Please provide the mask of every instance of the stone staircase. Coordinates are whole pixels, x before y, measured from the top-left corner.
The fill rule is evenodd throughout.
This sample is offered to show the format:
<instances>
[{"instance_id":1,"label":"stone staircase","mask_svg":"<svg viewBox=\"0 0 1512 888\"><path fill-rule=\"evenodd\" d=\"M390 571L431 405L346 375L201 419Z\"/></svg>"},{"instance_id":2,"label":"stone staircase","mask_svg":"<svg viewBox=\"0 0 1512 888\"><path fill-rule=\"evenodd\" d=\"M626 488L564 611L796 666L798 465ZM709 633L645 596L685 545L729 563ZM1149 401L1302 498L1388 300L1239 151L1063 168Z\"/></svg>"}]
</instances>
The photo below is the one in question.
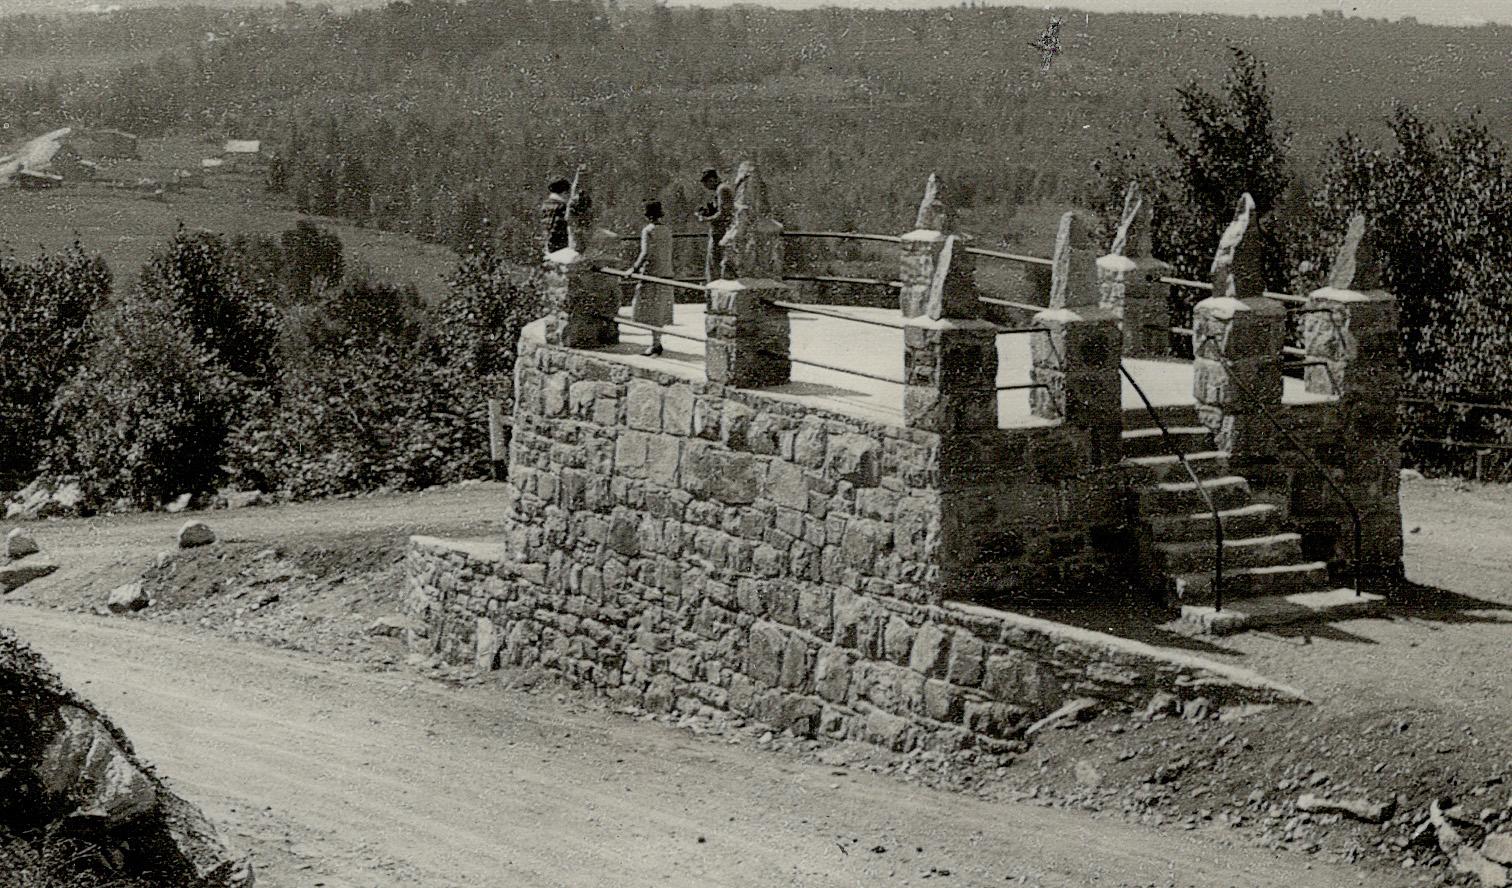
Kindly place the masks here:
<instances>
[{"instance_id":1,"label":"stone staircase","mask_svg":"<svg viewBox=\"0 0 1512 888\"><path fill-rule=\"evenodd\" d=\"M1141 562L1146 575L1157 578L1154 587L1165 592L1166 600L1180 609L1181 627L1211 634L1224 634L1255 628L1359 615L1379 607L1380 595L1356 595L1353 589L1333 587L1326 562L1305 559L1301 535L1291 529L1284 504L1258 500L1246 479L1230 470L1228 454L1215 449L1209 431L1198 422L1193 406L1159 408L1171 438L1218 509L1224 530L1222 610L1215 608L1214 571L1215 537L1212 513L1197 485L1169 449L1147 411L1124 411L1123 463L1138 494L1138 511L1147 531Z\"/></svg>"}]
</instances>

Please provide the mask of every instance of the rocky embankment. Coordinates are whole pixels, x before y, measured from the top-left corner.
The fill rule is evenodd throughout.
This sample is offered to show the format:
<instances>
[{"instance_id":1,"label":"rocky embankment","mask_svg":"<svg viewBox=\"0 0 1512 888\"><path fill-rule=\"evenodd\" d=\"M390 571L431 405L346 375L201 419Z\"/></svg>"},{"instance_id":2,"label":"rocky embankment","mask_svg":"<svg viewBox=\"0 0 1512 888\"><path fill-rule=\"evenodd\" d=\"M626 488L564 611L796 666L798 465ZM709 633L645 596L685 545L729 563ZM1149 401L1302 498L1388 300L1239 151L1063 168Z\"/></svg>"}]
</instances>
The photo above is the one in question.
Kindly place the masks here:
<instances>
[{"instance_id":1,"label":"rocky embankment","mask_svg":"<svg viewBox=\"0 0 1512 888\"><path fill-rule=\"evenodd\" d=\"M188 888L251 888L254 881L251 865L233 854L197 807L177 796L135 755L127 738L97 709L63 686L41 657L8 630L0 628L0 847L0 884L48 886L110 884Z\"/></svg>"}]
</instances>

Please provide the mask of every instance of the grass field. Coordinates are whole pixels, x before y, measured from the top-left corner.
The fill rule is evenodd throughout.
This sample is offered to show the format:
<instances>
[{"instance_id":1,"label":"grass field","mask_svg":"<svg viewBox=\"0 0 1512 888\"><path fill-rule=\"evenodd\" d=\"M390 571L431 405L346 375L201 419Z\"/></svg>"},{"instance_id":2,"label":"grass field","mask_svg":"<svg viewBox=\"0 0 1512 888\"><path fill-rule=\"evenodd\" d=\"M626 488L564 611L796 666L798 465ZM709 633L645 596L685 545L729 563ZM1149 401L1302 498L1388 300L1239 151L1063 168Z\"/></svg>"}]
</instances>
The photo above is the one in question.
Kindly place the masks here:
<instances>
[{"instance_id":1,"label":"grass field","mask_svg":"<svg viewBox=\"0 0 1512 888\"><path fill-rule=\"evenodd\" d=\"M102 162L101 182L70 184L54 190L36 192L0 187L0 242L22 256L62 248L76 238L88 249L103 254L114 275L118 292L129 286L154 250L172 236L178 225L228 234L279 234L304 216L263 191L261 174L253 172L218 173L205 177L205 187L184 188L157 200L129 189L111 187L106 181L168 180L175 169L199 170L199 158L217 153L216 146L190 139L141 140L142 160ZM342 239L349 269L369 267L379 280L415 284L427 302L437 301L445 292L443 278L454 269L458 257L448 249L403 235L363 228L314 217Z\"/></svg>"}]
</instances>

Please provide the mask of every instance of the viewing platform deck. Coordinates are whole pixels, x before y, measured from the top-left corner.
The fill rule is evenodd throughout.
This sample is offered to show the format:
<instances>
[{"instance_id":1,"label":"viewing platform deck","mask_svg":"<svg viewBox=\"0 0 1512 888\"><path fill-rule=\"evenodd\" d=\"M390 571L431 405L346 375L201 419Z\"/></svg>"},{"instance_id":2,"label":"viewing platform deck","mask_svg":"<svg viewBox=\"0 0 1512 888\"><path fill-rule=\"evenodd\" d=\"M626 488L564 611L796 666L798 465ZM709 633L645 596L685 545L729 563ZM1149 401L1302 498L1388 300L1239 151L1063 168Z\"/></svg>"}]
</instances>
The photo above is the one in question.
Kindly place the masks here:
<instances>
[{"instance_id":1,"label":"viewing platform deck","mask_svg":"<svg viewBox=\"0 0 1512 888\"><path fill-rule=\"evenodd\" d=\"M903 385L869 377L903 378L904 350L901 330L876 324L903 324L900 311L884 308L816 306L824 311L874 323L856 323L794 311L790 315L791 329L792 381L784 385L760 389L765 395L877 422L902 425ZM664 352L659 358L641 355L650 342L650 332L622 326L620 345L595 350L596 354L634 366L653 369L691 380L705 379L704 343L671 335L704 338L704 306L683 304L676 306L675 321L663 338ZM1194 406L1192 362L1175 359L1155 360L1125 359L1124 364L1157 407ZM1003 386L1029 384L1032 334L1002 334L997 337L999 364L997 384ZM998 427L1021 428L1054 424L1030 413L1030 390L1011 390L998 393ZM1330 397L1308 392L1300 379L1285 377L1283 404L1304 404L1330 401ZM1130 384L1123 380L1122 403L1124 410L1142 410L1143 406ZM803 360L861 371L871 377L805 365ZM538 339L543 336L539 321L526 334ZM628 307L620 315L629 319Z\"/></svg>"}]
</instances>

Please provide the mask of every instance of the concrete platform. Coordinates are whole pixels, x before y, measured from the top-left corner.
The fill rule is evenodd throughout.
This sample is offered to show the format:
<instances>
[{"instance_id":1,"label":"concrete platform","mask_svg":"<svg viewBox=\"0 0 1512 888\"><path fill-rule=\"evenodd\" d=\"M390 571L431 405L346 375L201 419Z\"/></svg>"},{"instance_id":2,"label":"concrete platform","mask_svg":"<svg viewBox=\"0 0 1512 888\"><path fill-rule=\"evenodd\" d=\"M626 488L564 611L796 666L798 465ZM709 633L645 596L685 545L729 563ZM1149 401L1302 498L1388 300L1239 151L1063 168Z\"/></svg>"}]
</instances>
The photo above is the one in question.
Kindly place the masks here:
<instances>
[{"instance_id":1,"label":"concrete platform","mask_svg":"<svg viewBox=\"0 0 1512 888\"><path fill-rule=\"evenodd\" d=\"M1357 593L1348 587L1329 590L1288 595L1240 599L1218 611L1206 606L1182 606L1180 617L1173 629L1210 635L1227 635L1256 629L1321 622L1366 616L1379 611L1383 607L1384 597L1368 593Z\"/></svg>"},{"instance_id":2,"label":"concrete platform","mask_svg":"<svg viewBox=\"0 0 1512 888\"><path fill-rule=\"evenodd\" d=\"M879 422L898 424L902 423L903 369L902 317L897 310L879 308L816 306L824 311L857 319L853 321L792 312L792 358L856 370L891 381L795 364L791 384L762 390L768 394ZM632 365L651 367L691 379L704 378L704 343L671 335L704 336L704 306L681 304L675 307L675 323L664 337L664 355L649 359L639 354L651 342L648 331L621 327L621 345L600 351ZM1192 363L1185 361L1128 359L1124 363L1156 407L1192 405ZM1030 383L1030 340L1035 334L1007 334L998 336L998 385L1014 385ZM999 392L999 428L1017 428L1051 424L1029 413L1029 390ZM1285 379L1284 403L1294 404L1324 402L1329 398L1308 393L1300 380ZM1125 410L1143 410L1143 403L1125 379L1121 398ZM620 313L629 319L628 307Z\"/></svg>"}]
</instances>

